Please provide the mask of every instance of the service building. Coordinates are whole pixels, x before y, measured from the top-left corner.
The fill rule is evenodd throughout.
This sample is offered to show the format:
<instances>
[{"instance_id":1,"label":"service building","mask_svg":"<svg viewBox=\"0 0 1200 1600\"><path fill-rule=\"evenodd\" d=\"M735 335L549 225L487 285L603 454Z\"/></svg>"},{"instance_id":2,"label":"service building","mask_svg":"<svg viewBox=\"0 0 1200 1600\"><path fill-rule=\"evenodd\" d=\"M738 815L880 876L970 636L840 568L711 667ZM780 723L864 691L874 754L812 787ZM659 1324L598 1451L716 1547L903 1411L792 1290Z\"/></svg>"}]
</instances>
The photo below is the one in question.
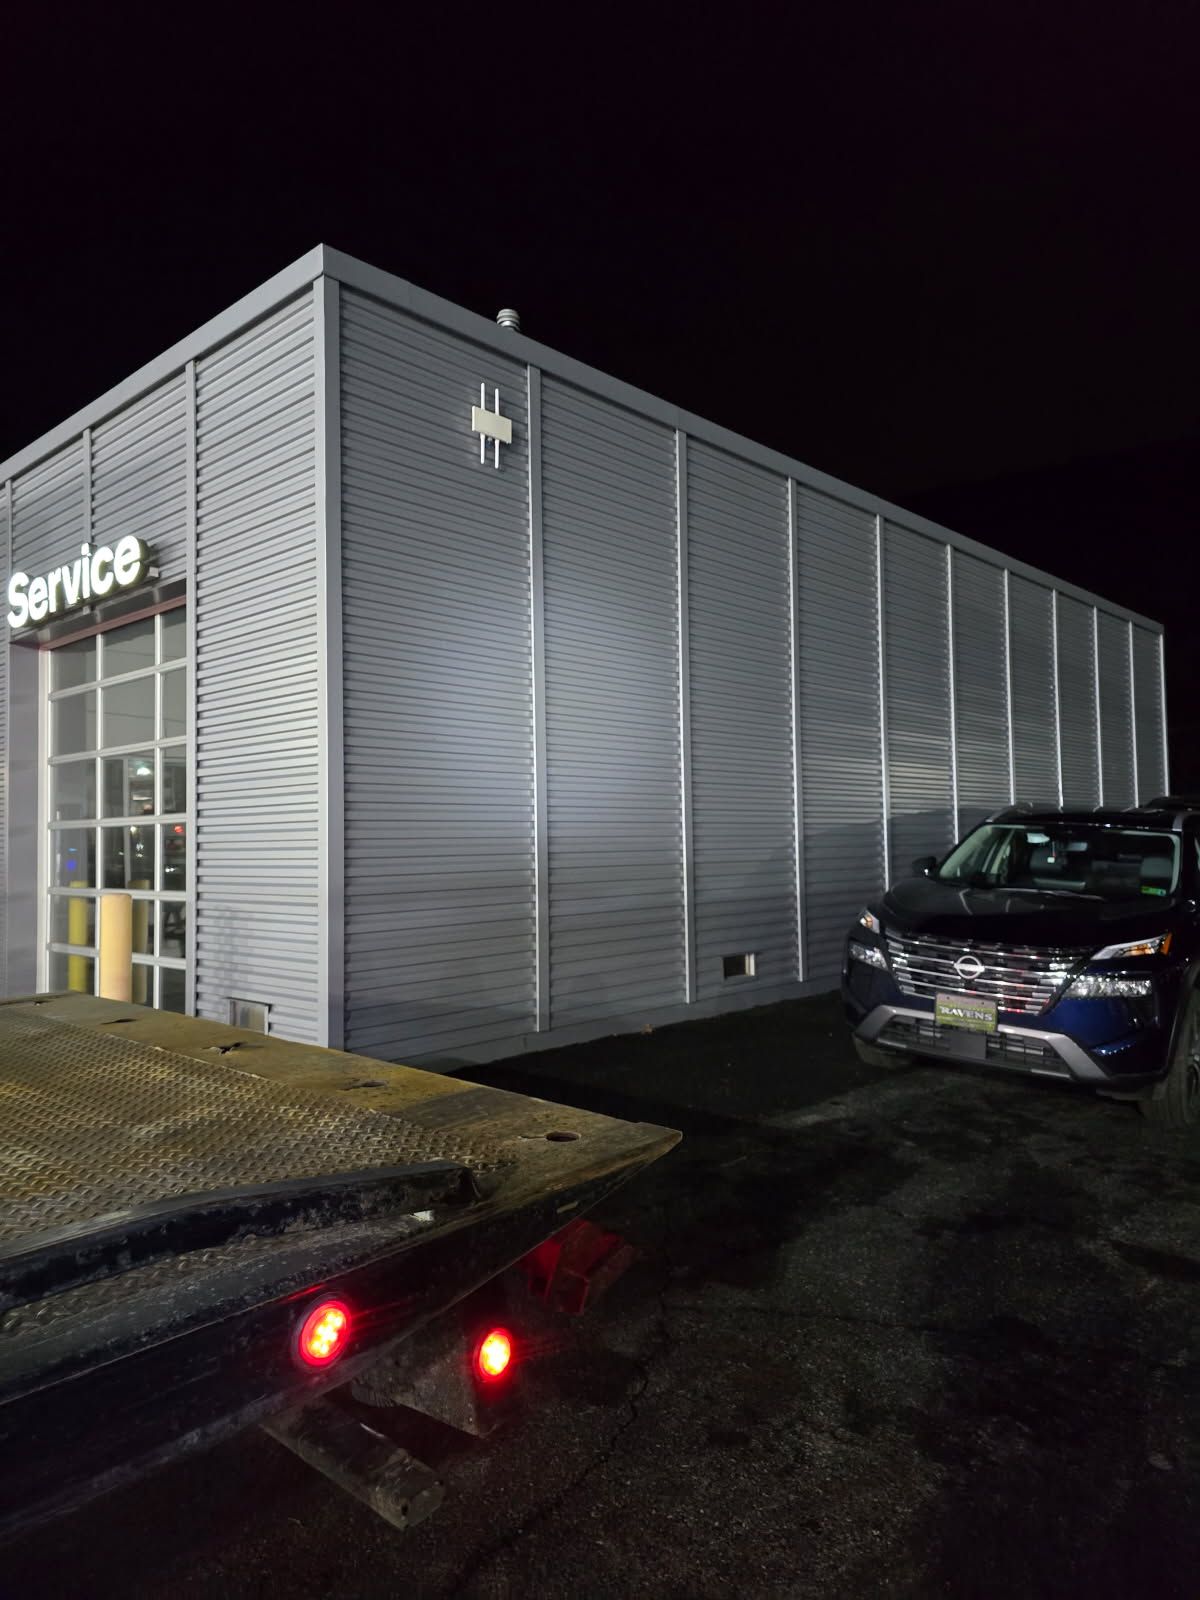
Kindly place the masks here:
<instances>
[{"instance_id":1,"label":"service building","mask_svg":"<svg viewBox=\"0 0 1200 1600\"><path fill-rule=\"evenodd\" d=\"M451 1064L828 989L836 982L846 925L887 879L1010 799L1126 806L1166 788L1162 640L1159 626L689 414L338 252L320 247L0 467L0 549L9 613L0 658L2 769L0 984L7 994L94 984L96 896L108 887L133 894L136 995L157 1004L388 1058Z\"/></svg>"}]
</instances>

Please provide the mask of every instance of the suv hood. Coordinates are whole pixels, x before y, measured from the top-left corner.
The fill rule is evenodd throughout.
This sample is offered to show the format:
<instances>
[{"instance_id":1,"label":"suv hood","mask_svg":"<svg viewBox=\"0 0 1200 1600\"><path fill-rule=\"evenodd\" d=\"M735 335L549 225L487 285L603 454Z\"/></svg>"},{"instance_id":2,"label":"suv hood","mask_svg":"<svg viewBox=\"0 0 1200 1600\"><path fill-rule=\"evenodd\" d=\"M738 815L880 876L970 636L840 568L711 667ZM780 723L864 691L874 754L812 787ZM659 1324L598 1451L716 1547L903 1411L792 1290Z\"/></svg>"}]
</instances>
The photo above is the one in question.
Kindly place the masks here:
<instances>
[{"instance_id":1,"label":"suv hood","mask_svg":"<svg viewBox=\"0 0 1200 1600\"><path fill-rule=\"evenodd\" d=\"M1175 920L1176 899L1147 899L1141 902L1113 902L1051 893L969 888L922 877L900 881L887 892L881 906L884 928L900 932L990 943L1068 948L1098 947L1165 931Z\"/></svg>"}]
</instances>

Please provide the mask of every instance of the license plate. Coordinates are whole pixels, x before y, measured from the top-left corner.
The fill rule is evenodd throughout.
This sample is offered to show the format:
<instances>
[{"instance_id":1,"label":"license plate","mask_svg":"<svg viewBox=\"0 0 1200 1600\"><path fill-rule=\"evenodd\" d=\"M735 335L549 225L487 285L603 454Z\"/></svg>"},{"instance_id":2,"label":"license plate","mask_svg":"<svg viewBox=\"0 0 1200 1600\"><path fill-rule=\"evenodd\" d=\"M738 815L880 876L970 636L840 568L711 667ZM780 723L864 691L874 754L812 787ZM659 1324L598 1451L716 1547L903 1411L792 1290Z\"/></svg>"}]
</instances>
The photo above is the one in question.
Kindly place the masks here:
<instances>
[{"instance_id":1,"label":"license plate","mask_svg":"<svg viewBox=\"0 0 1200 1600\"><path fill-rule=\"evenodd\" d=\"M942 1025L957 1027L971 1031L988 1033L995 1032L997 1023L997 1006L994 1000L973 996L938 994L935 1000L935 1022Z\"/></svg>"}]
</instances>

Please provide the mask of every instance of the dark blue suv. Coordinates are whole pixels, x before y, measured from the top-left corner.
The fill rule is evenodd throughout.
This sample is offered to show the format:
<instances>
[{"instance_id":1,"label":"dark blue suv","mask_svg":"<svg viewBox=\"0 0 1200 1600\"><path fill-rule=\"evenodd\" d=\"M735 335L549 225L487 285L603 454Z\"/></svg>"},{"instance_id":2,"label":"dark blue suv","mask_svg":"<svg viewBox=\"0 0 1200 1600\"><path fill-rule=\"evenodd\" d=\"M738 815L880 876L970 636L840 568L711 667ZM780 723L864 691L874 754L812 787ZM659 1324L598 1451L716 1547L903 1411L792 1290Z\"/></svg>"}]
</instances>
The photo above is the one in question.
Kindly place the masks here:
<instances>
[{"instance_id":1,"label":"dark blue suv","mask_svg":"<svg viewBox=\"0 0 1200 1600\"><path fill-rule=\"evenodd\" d=\"M847 939L841 990L860 1057L877 1064L915 1056L984 1063L1070 1079L1105 1094L1137 1100L1148 1118L1173 1126L1200 1122L1200 801L1166 796L1133 810L1006 810L969 833L940 863L933 856L913 863L916 876L894 884L881 900L864 908Z\"/></svg>"}]
</instances>

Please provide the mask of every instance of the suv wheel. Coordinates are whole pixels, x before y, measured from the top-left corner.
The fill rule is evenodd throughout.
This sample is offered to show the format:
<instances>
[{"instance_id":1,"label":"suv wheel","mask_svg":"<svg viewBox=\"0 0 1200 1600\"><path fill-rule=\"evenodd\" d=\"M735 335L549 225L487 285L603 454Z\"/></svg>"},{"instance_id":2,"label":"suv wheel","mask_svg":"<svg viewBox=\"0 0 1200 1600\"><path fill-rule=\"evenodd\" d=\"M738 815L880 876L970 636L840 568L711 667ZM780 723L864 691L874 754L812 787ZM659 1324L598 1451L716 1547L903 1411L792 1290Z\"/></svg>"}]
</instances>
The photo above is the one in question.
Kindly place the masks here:
<instances>
[{"instance_id":1,"label":"suv wheel","mask_svg":"<svg viewBox=\"0 0 1200 1600\"><path fill-rule=\"evenodd\" d=\"M906 1065L912 1062L912 1055L906 1051L877 1046L864 1041L856 1036L851 1036L855 1051L861 1062L876 1067L889 1068Z\"/></svg>"},{"instance_id":2,"label":"suv wheel","mask_svg":"<svg viewBox=\"0 0 1200 1600\"><path fill-rule=\"evenodd\" d=\"M1179 1023L1167 1075L1139 1104L1143 1114L1147 1119L1162 1126L1179 1127L1200 1123L1200 996L1194 988L1186 1003L1186 1009Z\"/></svg>"}]
</instances>

